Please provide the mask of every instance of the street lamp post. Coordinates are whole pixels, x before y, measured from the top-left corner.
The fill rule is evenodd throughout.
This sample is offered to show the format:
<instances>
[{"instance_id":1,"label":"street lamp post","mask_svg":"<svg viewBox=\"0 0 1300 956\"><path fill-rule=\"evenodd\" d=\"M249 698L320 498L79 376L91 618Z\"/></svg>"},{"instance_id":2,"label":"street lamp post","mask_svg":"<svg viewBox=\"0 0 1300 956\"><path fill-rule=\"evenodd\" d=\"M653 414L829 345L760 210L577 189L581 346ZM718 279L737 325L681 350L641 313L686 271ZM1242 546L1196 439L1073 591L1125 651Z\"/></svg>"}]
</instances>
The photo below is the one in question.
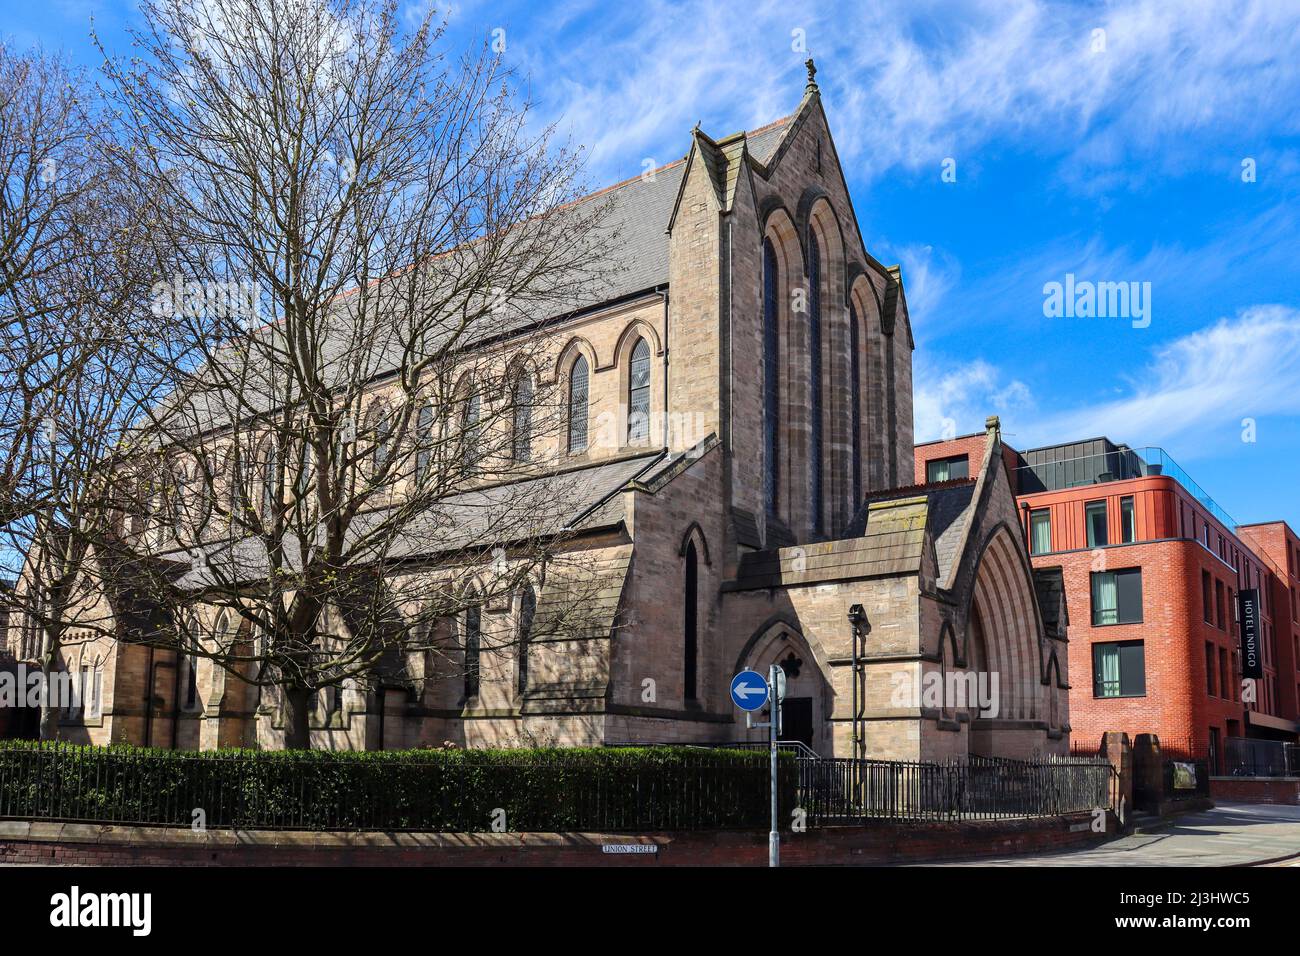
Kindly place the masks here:
<instances>
[{"instance_id":1,"label":"street lamp post","mask_svg":"<svg viewBox=\"0 0 1300 956\"><path fill-rule=\"evenodd\" d=\"M854 604L849 609L848 618L852 631L851 661L852 709L850 784L855 801L859 800L860 770L860 761L863 757L863 744L861 732L861 720L865 694L865 688L861 687L862 661L866 633L870 627L862 604Z\"/></svg>"}]
</instances>

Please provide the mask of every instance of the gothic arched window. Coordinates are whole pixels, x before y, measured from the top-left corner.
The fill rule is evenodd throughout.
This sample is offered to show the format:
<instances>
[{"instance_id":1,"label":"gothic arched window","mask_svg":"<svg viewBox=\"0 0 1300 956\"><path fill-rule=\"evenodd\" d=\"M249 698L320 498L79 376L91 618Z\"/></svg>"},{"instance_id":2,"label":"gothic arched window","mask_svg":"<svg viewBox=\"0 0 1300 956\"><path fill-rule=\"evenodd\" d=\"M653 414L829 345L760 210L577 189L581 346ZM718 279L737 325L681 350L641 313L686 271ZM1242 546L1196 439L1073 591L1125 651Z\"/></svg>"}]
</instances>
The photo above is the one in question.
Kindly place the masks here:
<instances>
[{"instance_id":1,"label":"gothic arched window","mask_svg":"<svg viewBox=\"0 0 1300 956\"><path fill-rule=\"evenodd\" d=\"M293 471L285 476L286 489L292 485L292 494L296 504L309 506L313 499L312 494L315 484L315 450L305 436L296 442L296 459L289 464Z\"/></svg>"},{"instance_id":2,"label":"gothic arched window","mask_svg":"<svg viewBox=\"0 0 1300 956\"><path fill-rule=\"evenodd\" d=\"M698 691L697 662L698 652L698 565L696 548L693 541L687 543L685 554L684 585L684 695L687 700L696 700Z\"/></svg>"},{"instance_id":3,"label":"gothic arched window","mask_svg":"<svg viewBox=\"0 0 1300 956\"><path fill-rule=\"evenodd\" d=\"M853 500L850 511L854 513L862 500L861 461L861 407L862 387L861 378L862 366L860 350L861 346L858 318L855 305L851 302L849 309L850 335L850 354L851 456Z\"/></svg>"},{"instance_id":4,"label":"gothic arched window","mask_svg":"<svg viewBox=\"0 0 1300 956\"><path fill-rule=\"evenodd\" d=\"M169 516L174 530L178 537L182 536L189 528L189 524L194 510L191 505L192 490L188 468L182 464L175 469L174 473L172 491L172 505Z\"/></svg>"},{"instance_id":5,"label":"gothic arched window","mask_svg":"<svg viewBox=\"0 0 1300 956\"><path fill-rule=\"evenodd\" d=\"M269 439L263 449L260 462L262 497L262 517L264 522L270 522L279 498L279 462L276 444Z\"/></svg>"},{"instance_id":6,"label":"gothic arched window","mask_svg":"<svg viewBox=\"0 0 1300 956\"><path fill-rule=\"evenodd\" d=\"M213 515L215 509L217 484L220 473L220 467L215 457L205 457L194 472L197 515L201 529L206 529L207 522Z\"/></svg>"},{"instance_id":7,"label":"gothic arched window","mask_svg":"<svg viewBox=\"0 0 1300 956\"><path fill-rule=\"evenodd\" d=\"M823 529L822 390L822 346L820 300L820 283L821 253L817 236L810 230L808 247L808 297L810 376L810 393L809 398L811 425L809 454L810 462L810 502L813 530L820 533Z\"/></svg>"},{"instance_id":8,"label":"gothic arched window","mask_svg":"<svg viewBox=\"0 0 1300 956\"><path fill-rule=\"evenodd\" d=\"M160 548L165 539L165 527L170 509L166 493L160 481L153 481L148 485L147 516L144 527L144 541L147 548Z\"/></svg>"},{"instance_id":9,"label":"gothic arched window","mask_svg":"<svg viewBox=\"0 0 1300 956\"><path fill-rule=\"evenodd\" d=\"M528 649L536 608L536 594L531 585L527 585L521 595L519 619L519 642L517 672L517 688L520 695L524 694L528 685Z\"/></svg>"},{"instance_id":10,"label":"gothic arched window","mask_svg":"<svg viewBox=\"0 0 1300 956\"><path fill-rule=\"evenodd\" d=\"M767 514L776 514L779 485L780 370L777 259L771 240L765 239L763 245L764 384L764 490Z\"/></svg>"},{"instance_id":11,"label":"gothic arched window","mask_svg":"<svg viewBox=\"0 0 1300 956\"><path fill-rule=\"evenodd\" d=\"M568 450L571 455L586 451L588 440L589 368L585 356L579 355L571 367L569 379L568 424Z\"/></svg>"},{"instance_id":12,"label":"gothic arched window","mask_svg":"<svg viewBox=\"0 0 1300 956\"><path fill-rule=\"evenodd\" d=\"M183 707L186 711L193 711L197 709L198 703L198 689L197 684L198 658L192 654L184 657L185 685Z\"/></svg>"},{"instance_id":13,"label":"gothic arched window","mask_svg":"<svg viewBox=\"0 0 1300 956\"><path fill-rule=\"evenodd\" d=\"M372 474L377 478L387 466L392 452L393 421L392 415L385 406L375 402L371 407L369 414L369 436L373 444L371 455Z\"/></svg>"},{"instance_id":14,"label":"gothic arched window","mask_svg":"<svg viewBox=\"0 0 1300 956\"><path fill-rule=\"evenodd\" d=\"M465 400L462 417L462 464L465 471L471 474L475 469L480 458L481 416L481 398L477 391L472 391Z\"/></svg>"},{"instance_id":15,"label":"gothic arched window","mask_svg":"<svg viewBox=\"0 0 1300 956\"><path fill-rule=\"evenodd\" d=\"M478 696L480 684L481 616L481 609L477 603L473 603L464 611L464 692L467 700ZM477 595L471 594L469 600L473 602L477 602Z\"/></svg>"},{"instance_id":16,"label":"gothic arched window","mask_svg":"<svg viewBox=\"0 0 1300 956\"><path fill-rule=\"evenodd\" d=\"M514 411L512 457L515 462L527 462L531 455L531 444L532 410L534 389L532 377L526 372L522 372L516 381L513 396Z\"/></svg>"},{"instance_id":17,"label":"gothic arched window","mask_svg":"<svg viewBox=\"0 0 1300 956\"><path fill-rule=\"evenodd\" d=\"M651 362L649 345L644 338L639 338L632 349L631 355L628 391L628 415L627 436L628 444L634 444L646 441L649 435L650 389Z\"/></svg>"},{"instance_id":18,"label":"gothic arched window","mask_svg":"<svg viewBox=\"0 0 1300 956\"><path fill-rule=\"evenodd\" d=\"M434 407L430 404L423 404L417 412L416 429L416 440L417 444L415 460L415 475L417 483L425 480L429 472L434 446Z\"/></svg>"},{"instance_id":19,"label":"gothic arched window","mask_svg":"<svg viewBox=\"0 0 1300 956\"><path fill-rule=\"evenodd\" d=\"M96 719L102 717L103 697L103 657L97 657L93 665L88 671L85 702L85 710L87 718Z\"/></svg>"}]
</instances>

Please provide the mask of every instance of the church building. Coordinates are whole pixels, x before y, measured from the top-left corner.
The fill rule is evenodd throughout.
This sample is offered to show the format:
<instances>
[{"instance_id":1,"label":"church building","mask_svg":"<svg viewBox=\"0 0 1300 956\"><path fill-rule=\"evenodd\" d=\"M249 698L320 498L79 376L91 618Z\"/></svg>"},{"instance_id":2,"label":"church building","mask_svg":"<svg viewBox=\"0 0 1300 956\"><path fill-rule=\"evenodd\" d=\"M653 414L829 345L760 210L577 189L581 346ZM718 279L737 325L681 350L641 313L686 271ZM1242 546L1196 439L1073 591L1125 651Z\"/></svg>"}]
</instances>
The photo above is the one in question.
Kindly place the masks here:
<instances>
[{"instance_id":1,"label":"church building","mask_svg":"<svg viewBox=\"0 0 1300 956\"><path fill-rule=\"evenodd\" d=\"M569 547L587 553L601 580L587 611L594 623L579 637L529 640L528 628L547 615L548 590L490 607L457 625L482 648L474 682L427 680L411 688L347 685L322 712L311 741L325 748L474 747L759 741L728 697L732 675L780 663L788 677L783 736L822 755L914 760L1065 753L1069 737L1066 611L1053 569L1032 569L1001 449L998 420L988 419L985 453L967 477L913 485L913 332L899 267L883 265L867 250L810 62L807 85L794 113L758 129L717 138L695 127L683 159L602 191L621 234L618 277L606 299L555 322L544 377L566 389L572 417L556 459L582 490L564 502ZM66 662L73 673L93 665L98 699L60 729L66 739L194 748L282 745L274 706L207 661L163 669L162 681L190 682L184 694L156 685L153 652L119 643ZM612 420L612 440L596 440L595 423Z\"/></svg>"}]
</instances>

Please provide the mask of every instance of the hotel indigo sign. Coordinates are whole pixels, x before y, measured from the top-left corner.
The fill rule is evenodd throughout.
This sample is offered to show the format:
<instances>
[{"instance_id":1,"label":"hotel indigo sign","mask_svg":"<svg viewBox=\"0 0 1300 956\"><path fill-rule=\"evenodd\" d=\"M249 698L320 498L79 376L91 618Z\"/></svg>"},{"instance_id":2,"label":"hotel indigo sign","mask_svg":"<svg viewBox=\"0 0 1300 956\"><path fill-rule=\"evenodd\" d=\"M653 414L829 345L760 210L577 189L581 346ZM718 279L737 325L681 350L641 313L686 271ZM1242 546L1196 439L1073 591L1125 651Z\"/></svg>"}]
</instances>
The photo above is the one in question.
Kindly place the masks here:
<instances>
[{"instance_id":1,"label":"hotel indigo sign","mask_svg":"<svg viewBox=\"0 0 1300 956\"><path fill-rule=\"evenodd\" d=\"M1246 678L1263 678L1262 659L1262 652L1260 640L1259 593L1257 589L1247 589L1239 592L1239 612L1241 632L1242 676Z\"/></svg>"}]
</instances>

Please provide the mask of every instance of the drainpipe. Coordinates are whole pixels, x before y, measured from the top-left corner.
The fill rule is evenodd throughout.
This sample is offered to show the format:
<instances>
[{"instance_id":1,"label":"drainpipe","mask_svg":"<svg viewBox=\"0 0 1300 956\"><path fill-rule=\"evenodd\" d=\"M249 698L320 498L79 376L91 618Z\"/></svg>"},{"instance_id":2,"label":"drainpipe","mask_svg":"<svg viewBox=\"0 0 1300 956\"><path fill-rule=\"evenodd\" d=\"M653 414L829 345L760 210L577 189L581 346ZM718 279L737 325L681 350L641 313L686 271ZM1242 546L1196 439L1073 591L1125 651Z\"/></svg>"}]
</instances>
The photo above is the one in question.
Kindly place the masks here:
<instances>
[{"instance_id":1,"label":"drainpipe","mask_svg":"<svg viewBox=\"0 0 1300 956\"><path fill-rule=\"evenodd\" d=\"M862 666L863 641L867 624L867 620L863 606L859 604L853 604L847 614L852 633L851 656L852 690L852 741L851 756L856 761L863 758L863 744L861 730L861 705L864 701L860 693L860 681ZM854 781L857 775L856 762L853 766Z\"/></svg>"},{"instance_id":2,"label":"drainpipe","mask_svg":"<svg viewBox=\"0 0 1300 956\"><path fill-rule=\"evenodd\" d=\"M662 373L663 389L663 406L662 447L667 448L669 443L669 355L670 351L669 342L669 291L665 285L657 290L663 300L663 327L664 333Z\"/></svg>"},{"instance_id":3,"label":"drainpipe","mask_svg":"<svg viewBox=\"0 0 1300 956\"><path fill-rule=\"evenodd\" d=\"M855 604L849 613L852 634L851 661L852 695L851 703L852 727L851 756L855 761L858 756L858 700L859 692L858 679L859 659L858 650L859 644L856 614L861 608Z\"/></svg>"},{"instance_id":4,"label":"drainpipe","mask_svg":"<svg viewBox=\"0 0 1300 956\"><path fill-rule=\"evenodd\" d=\"M154 696L156 684L156 675L155 648L151 645L149 649L148 663L146 669L149 678L145 696L145 721L143 745L147 747L151 746L154 705Z\"/></svg>"},{"instance_id":5,"label":"drainpipe","mask_svg":"<svg viewBox=\"0 0 1300 956\"><path fill-rule=\"evenodd\" d=\"M179 649L176 653L176 659L173 665L174 671L174 691L171 744L171 749L176 751L178 743L178 736L179 720L181 709L181 690L180 681L182 658Z\"/></svg>"}]
</instances>

